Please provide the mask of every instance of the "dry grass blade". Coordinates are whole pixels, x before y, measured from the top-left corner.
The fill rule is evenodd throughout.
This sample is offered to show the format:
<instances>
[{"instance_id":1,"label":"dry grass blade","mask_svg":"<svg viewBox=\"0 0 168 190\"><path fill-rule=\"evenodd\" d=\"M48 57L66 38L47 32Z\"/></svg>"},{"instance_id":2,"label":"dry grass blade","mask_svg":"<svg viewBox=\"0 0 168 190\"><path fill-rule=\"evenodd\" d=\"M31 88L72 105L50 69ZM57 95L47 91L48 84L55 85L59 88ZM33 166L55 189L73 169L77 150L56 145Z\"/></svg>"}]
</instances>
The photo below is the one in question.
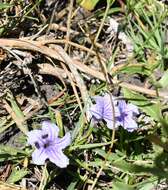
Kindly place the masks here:
<instances>
[{"instance_id":1,"label":"dry grass blade","mask_svg":"<svg viewBox=\"0 0 168 190\"><path fill-rule=\"evenodd\" d=\"M57 77L61 79L63 78L67 78L67 76L65 72L62 71L64 70L55 66L51 66L53 65L46 63L42 63L44 64L37 64L39 68L39 72L42 74L50 74Z\"/></svg>"},{"instance_id":2,"label":"dry grass blade","mask_svg":"<svg viewBox=\"0 0 168 190\"><path fill-rule=\"evenodd\" d=\"M0 190L27 190L25 188L15 185L5 183L0 181Z\"/></svg>"},{"instance_id":3,"label":"dry grass blade","mask_svg":"<svg viewBox=\"0 0 168 190\"><path fill-rule=\"evenodd\" d=\"M69 41L70 35L70 31L71 27L70 29L71 25L71 20L72 12L73 8L74 0L70 0L69 9L68 7L69 10L67 22L67 30L66 37L66 41ZM65 46L64 50L67 51L68 49L68 43L66 43Z\"/></svg>"},{"instance_id":4,"label":"dry grass blade","mask_svg":"<svg viewBox=\"0 0 168 190\"><path fill-rule=\"evenodd\" d=\"M49 40L41 40L43 41L40 40L39 44L43 45L50 44L68 44L82 50L90 53L91 54L96 55L95 51L92 50L84 46L78 44L74 42L63 39L56 39L52 40L53 39Z\"/></svg>"},{"instance_id":5,"label":"dry grass blade","mask_svg":"<svg viewBox=\"0 0 168 190\"><path fill-rule=\"evenodd\" d=\"M41 45L40 46L38 42L34 41L25 41L17 39L0 39L0 47L6 47L22 49L40 52L41 53L55 59L65 62L65 61L57 51L46 46ZM88 74L101 80L105 81L104 75L100 72L85 65L78 61L72 59L71 61L66 64L72 64L78 69L83 72ZM154 90L148 89L135 85L130 84L125 82L121 82L117 80L113 80L113 83L118 85L122 87L128 88L128 89L136 91L141 93L146 94L150 96L157 96L156 91ZM160 92L159 95L159 96L163 98L168 99L168 95L165 93ZM54 70L54 67L53 68Z\"/></svg>"},{"instance_id":6,"label":"dry grass blade","mask_svg":"<svg viewBox=\"0 0 168 190\"><path fill-rule=\"evenodd\" d=\"M73 63L73 61L69 56L62 48L58 46L54 46L54 50L55 48L56 52L60 52L58 54L62 57L64 61L69 67L75 79L75 81L76 81L81 93L83 101L84 101L84 103L88 101L88 96L89 98L86 87L83 80L82 79L77 70L77 69Z\"/></svg>"},{"instance_id":7,"label":"dry grass blade","mask_svg":"<svg viewBox=\"0 0 168 190\"><path fill-rule=\"evenodd\" d=\"M72 77L65 64L61 62L61 64L70 81L72 87L77 100L78 104L80 108L81 112L83 112L83 110L81 102L77 92L77 90Z\"/></svg>"},{"instance_id":8,"label":"dry grass blade","mask_svg":"<svg viewBox=\"0 0 168 190\"><path fill-rule=\"evenodd\" d=\"M18 117L14 110L13 110L7 102L6 100L3 100L4 105L3 106L7 111L10 115L13 120L14 120L18 127L22 132L26 134L28 131L28 130L24 123L25 120L22 118Z\"/></svg>"}]
</instances>

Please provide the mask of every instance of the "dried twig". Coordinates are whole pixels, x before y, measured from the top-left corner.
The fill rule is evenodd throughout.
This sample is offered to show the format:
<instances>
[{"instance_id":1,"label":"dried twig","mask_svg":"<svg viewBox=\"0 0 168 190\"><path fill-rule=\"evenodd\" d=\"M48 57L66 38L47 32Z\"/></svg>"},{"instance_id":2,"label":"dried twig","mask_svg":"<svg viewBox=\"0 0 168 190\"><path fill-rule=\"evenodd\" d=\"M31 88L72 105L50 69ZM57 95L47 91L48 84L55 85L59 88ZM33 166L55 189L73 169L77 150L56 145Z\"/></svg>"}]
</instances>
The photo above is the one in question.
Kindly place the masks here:
<instances>
[{"instance_id":1,"label":"dried twig","mask_svg":"<svg viewBox=\"0 0 168 190\"><path fill-rule=\"evenodd\" d=\"M27 126L24 125L24 121L26 121L22 118L19 118L16 114L12 109L11 107L6 100L3 100L3 106L7 111L10 115L13 120L14 120L18 127L22 132L26 134L28 131Z\"/></svg>"},{"instance_id":2,"label":"dried twig","mask_svg":"<svg viewBox=\"0 0 168 190\"><path fill-rule=\"evenodd\" d=\"M59 60L63 62L65 61L59 54L56 50L50 48L45 46L39 45L38 42L34 41L25 41L17 39L0 39L0 47L7 47L14 48L23 49L40 52L41 53L55 59ZM66 63L68 64L72 64L78 69L83 72L88 74L101 80L105 81L104 75L100 72L95 69L90 68L90 67L83 64L79 61L72 59L71 58L71 62ZM118 85L122 87L128 88L128 89L136 91L141 93L146 94L150 96L157 96L155 90L147 89L139 86L116 80L112 79L113 83ZM161 92L160 91L159 96L163 98L168 99L168 95L165 93ZM35 44L37 43L38 45ZM53 68L54 70L54 67Z\"/></svg>"},{"instance_id":3,"label":"dried twig","mask_svg":"<svg viewBox=\"0 0 168 190\"><path fill-rule=\"evenodd\" d=\"M74 42L63 39L52 39L54 40L50 39L52 40L43 40L41 41L40 39L39 43L40 45L53 44L66 44L66 43L70 45L80 49L84 51L90 52L90 54L96 55L96 53L92 50L84 46L78 44Z\"/></svg>"},{"instance_id":4,"label":"dried twig","mask_svg":"<svg viewBox=\"0 0 168 190\"><path fill-rule=\"evenodd\" d=\"M26 190L26 189L20 186L12 184L10 184L0 181L0 189L3 190Z\"/></svg>"},{"instance_id":5,"label":"dried twig","mask_svg":"<svg viewBox=\"0 0 168 190\"><path fill-rule=\"evenodd\" d=\"M73 63L72 59L68 56L62 48L58 46L54 46L54 50L55 48L56 52L59 52L59 54L70 69L73 75L75 80L77 83L79 88L84 102L86 102L88 98L87 91L86 87L83 81L79 75L79 74L76 68L73 64ZM81 102L76 89L71 76L68 71L67 69L66 72L71 82L75 95L80 106L82 112L84 113L83 111ZM66 69L65 66L64 69Z\"/></svg>"},{"instance_id":6,"label":"dried twig","mask_svg":"<svg viewBox=\"0 0 168 190\"><path fill-rule=\"evenodd\" d=\"M71 20L72 12L73 8L74 0L70 0L70 3L68 9L69 7L69 10L67 22L67 30L66 37L66 41L71 41L69 40L70 36L70 32ZM68 43L66 43L64 49L66 52L68 49Z\"/></svg>"}]
</instances>

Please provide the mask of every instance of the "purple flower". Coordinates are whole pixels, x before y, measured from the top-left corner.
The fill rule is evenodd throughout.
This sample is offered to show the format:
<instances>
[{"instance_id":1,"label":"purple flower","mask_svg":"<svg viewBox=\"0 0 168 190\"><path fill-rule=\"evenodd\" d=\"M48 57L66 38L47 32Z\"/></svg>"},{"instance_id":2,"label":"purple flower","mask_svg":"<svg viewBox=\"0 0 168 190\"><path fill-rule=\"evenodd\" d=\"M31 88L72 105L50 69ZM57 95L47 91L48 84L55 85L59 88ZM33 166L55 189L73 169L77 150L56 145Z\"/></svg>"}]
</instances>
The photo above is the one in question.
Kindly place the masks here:
<instances>
[{"instance_id":1,"label":"purple flower","mask_svg":"<svg viewBox=\"0 0 168 190\"><path fill-rule=\"evenodd\" d=\"M116 105L117 103L116 99L115 101L113 96L112 99L114 105L114 109L115 113L113 113L113 111L110 94L106 94L106 95L102 97L103 96L96 96L94 97L96 104L92 105L89 111L91 115L95 122L96 121L105 120L107 123L107 127L111 129L113 128L113 116L114 114L118 116L119 111Z\"/></svg>"},{"instance_id":2,"label":"purple flower","mask_svg":"<svg viewBox=\"0 0 168 190\"><path fill-rule=\"evenodd\" d=\"M116 125L119 126L121 125L122 126L126 129L131 132L138 127L137 124L133 118L133 116L138 115L136 114L140 114L139 113L137 106L136 106L132 104L125 104L127 103L123 100L119 100L118 104L119 112L120 113L117 117L116 115Z\"/></svg>"},{"instance_id":3,"label":"purple flower","mask_svg":"<svg viewBox=\"0 0 168 190\"><path fill-rule=\"evenodd\" d=\"M106 94L105 96L95 96L94 98L96 102L96 104L92 105L89 111L94 121L96 121L105 120L107 124L107 127L111 129L113 128L113 117L115 117L116 127L121 126L131 132L132 131L138 127L137 124L133 118L135 115L139 114L138 108L135 105L131 104L125 104L127 103L123 100L119 100L117 105L117 101L116 99L115 101L113 96L112 99L114 106L114 114L113 111L110 96L110 94Z\"/></svg>"},{"instance_id":4,"label":"purple flower","mask_svg":"<svg viewBox=\"0 0 168 190\"><path fill-rule=\"evenodd\" d=\"M70 133L68 133L62 138L60 138L58 137L59 129L56 125L48 121L44 121L42 124L42 129L40 130L33 130L27 133L28 139L28 144L34 145L36 149L35 150L32 154L32 159L34 163L38 165L42 165L45 163L46 159L48 159L59 167L62 168L66 168L69 163L69 159L64 155L65 154L61 151L70 144Z\"/></svg>"}]
</instances>

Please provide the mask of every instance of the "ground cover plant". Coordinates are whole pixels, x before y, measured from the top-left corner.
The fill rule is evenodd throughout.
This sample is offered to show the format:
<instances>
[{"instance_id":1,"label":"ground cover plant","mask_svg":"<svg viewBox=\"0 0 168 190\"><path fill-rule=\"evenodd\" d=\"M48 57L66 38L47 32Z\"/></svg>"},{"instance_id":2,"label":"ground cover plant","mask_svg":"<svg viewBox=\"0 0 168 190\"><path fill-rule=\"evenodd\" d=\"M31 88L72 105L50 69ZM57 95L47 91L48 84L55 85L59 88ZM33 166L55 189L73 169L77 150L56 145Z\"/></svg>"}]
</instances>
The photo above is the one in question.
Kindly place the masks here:
<instances>
[{"instance_id":1,"label":"ground cover plant","mask_svg":"<svg viewBox=\"0 0 168 190\"><path fill-rule=\"evenodd\" d=\"M164 190L168 189L168 103L168 35L167 30L168 6L166 1L152 0L71 0L67 1L55 0L18 0L5 0L0 2L0 190L37 190L78 190L82 189L91 190Z\"/></svg>"}]
</instances>

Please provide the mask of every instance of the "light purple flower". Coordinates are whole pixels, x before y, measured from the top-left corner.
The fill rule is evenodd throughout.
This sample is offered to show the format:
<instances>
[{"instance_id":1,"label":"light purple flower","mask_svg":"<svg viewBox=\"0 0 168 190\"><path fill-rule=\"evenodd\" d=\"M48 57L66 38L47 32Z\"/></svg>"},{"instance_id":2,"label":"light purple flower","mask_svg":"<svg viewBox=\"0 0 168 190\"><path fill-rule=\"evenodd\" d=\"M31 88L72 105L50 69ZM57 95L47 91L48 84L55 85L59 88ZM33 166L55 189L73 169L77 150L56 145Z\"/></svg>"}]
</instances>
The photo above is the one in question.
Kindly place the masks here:
<instances>
[{"instance_id":1,"label":"light purple flower","mask_svg":"<svg viewBox=\"0 0 168 190\"><path fill-rule=\"evenodd\" d=\"M113 99L115 98L113 97L110 97L111 96L110 94L106 94L106 95L102 97L103 96L96 96L94 97L96 104L92 105L89 111L91 115L95 122L96 121L105 120L107 123L107 127L111 129L113 128L113 120L114 114L118 116L119 112L117 105L116 107L117 101ZM112 98L113 103L114 105L114 109L115 113L113 113L112 102L111 103L111 98Z\"/></svg>"},{"instance_id":2,"label":"light purple flower","mask_svg":"<svg viewBox=\"0 0 168 190\"><path fill-rule=\"evenodd\" d=\"M65 168L69 164L69 160L64 154L62 151L62 149L63 149L69 145L70 145L70 133L66 133L66 135L62 138L60 138L58 137L59 129L57 126L49 121L46 121L42 122L42 129L40 130L33 130L27 133L28 139L28 144L34 145L36 149L35 150L32 155L32 159L34 163L35 164L39 165L43 165L45 163L46 159L48 159L59 167L61 168Z\"/></svg>"},{"instance_id":3,"label":"light purple flower","mask_svg":"<svg viewBox=\"0 0 168 190\"><path fill-rule=\"evenodd\" d=\"M132 104L125 104L127 103L123 100L119 100L118 102L119 114L120 112L119 116L116 116L116 125L119 126L121 125L122 126L127 130L131 132L136 129L138 128L138 126L134 119L133 118L134 116L139 114L139 112L137 106L136 106Z\"/></svg>"},{"instance_id":4,"label":"light purple flower","mask_svg":"<svg viewBox=\"0 0 168 190\"><path fill-rule=\"evenodd\" d=\"M135 105L131 104L125 104L127 103L123 100L119 100L117 105L117 100L113 99L115 98L113 96L112 99L114 106L114 114L113 111L110 96L110 94L106 94L105 96L96 96L94 97L96 104L92 105L89 111L94 121L96 121L105 120L108 128L113 129L113 117L115 117L115 127L121 126L125 128L127 130L131 132L132 131L138 127L137 124L133 118L135 115L139 114L138 108Z\"/></svg>"}]
</instances>

